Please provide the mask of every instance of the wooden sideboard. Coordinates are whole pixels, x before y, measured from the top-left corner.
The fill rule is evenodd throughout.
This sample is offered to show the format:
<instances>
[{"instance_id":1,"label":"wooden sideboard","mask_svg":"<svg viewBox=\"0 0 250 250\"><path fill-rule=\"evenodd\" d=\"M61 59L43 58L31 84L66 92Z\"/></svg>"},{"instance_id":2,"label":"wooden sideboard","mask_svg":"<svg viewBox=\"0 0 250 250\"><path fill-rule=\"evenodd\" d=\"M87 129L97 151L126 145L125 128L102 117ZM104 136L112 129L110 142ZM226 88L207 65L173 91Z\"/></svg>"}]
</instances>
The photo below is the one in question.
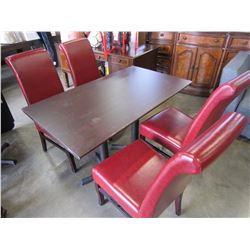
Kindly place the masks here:
<instances>
[{"instance_id":1,"label":"wooden sideboard","mask_svg":"<svg viewBox=\"0 0 250 250\"><path fill-rule=\"evenodd\" d=\"M147 38L147 43L160 46L161 48L158 53L157 58L157 71L174 75L187 79L192 80L192 84L182 91L185 93L202 96L208 96L218 85L222 68L241 50L250 50L250 33L228 32L149 32Z\"/></svg>"}]
</instances>

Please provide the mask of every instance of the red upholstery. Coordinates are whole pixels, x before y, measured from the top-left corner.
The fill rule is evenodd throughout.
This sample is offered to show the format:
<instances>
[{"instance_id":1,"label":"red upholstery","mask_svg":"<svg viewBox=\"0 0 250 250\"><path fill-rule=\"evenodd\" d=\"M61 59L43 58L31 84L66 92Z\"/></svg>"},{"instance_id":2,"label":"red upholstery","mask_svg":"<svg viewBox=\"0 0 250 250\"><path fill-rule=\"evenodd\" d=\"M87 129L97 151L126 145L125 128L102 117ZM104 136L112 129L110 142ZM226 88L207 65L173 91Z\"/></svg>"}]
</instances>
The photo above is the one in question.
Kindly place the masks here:
<instances>
[{"instance_id":1,"label":"red upholstery","mask_svg":"<svg viewBox=\"0 0 250 250\"><path fill-rule=\"evenodd\" d=\"M51 59L45 49L35 49L28 51L9 56L5 60L10 67L13 71L16 77L27 102L29 105L64 91L58 75Z\"/></svg>"},{"instance_id":2,"label":"red upholstery","mask_svg":"<svg viewBox=\"0 0 250 250\"><path fill-rule=\"evenodd\" d=\"M100 77L100 76L96 61L93 51L89 42L87 38L81 38L83 39L78 39L67 41L69 42L62 43L58 46L64 53L70 69L74 85L74 86L78 86L80 85L96 79Z\"/></svg>"},{"instance_id":3,"label":"red upholstery","mask_svg":"<svg viewBox=\"0 0 250 250\"><path fill-rule=\"evenodd\" d=\"M13 71L18 81L19 85L26 100L29 105L42 100L59 93L63 92L63 88L58 75L51 59L48 53L45 49L36 49L24 52L9 56L10 57L5 58L6 63L8 64ZM39 126L35 124L37 129L42 132L45 133L44 129Z\"/></svg>"},{"instance_id":4,"label":"red upholstery","mask_svg":"<svg viewBox=\"0 0 250 250\"><path fill-rule=\"evenodd\" d=\"M142 140L138 140L128 146L110 157L98 165L92 170L94 181L124 209L129 214L133 217L152 217L157 216L163 212L167 206L181 194L191 180L191 175L200 173L225 150L240 133L248 121L242 114L236 113L228 113L222 117L213 125L189 145L183 148L168 161L163 156L156 152Z\"/></svg>"},{"instance_id":5,"label":"red upholstery","mask_svg":"<svg viewBox=\"0 0 250 250\"><path fill-rule=\"evenodd\" d=\"M181 147L187 145L195 139L200 134L208 128L221 117L227 106L231 101L243 91L250 86L250 71L247 71L236 78L220 86L213 92L192 122L192 118L173 108L169 108L163 111L149 119L141 123L140 128L140 134L145 137L155 141L172 151L175 152L179 151Z\"/></svg>"},{"instance_id":6,"label":"red upholstery","mask_svg":"<svg viewBox=\"0 0 250 250\"><path fill-rule=\"evenodd\" d=\"M171 107L164 111L157 114L148 120L144 122L140 125L140 134L162 145L167 148L173 152L177 152L181 147L184 139L189 130L191 125L192 125L193 119L175 108Z\"/></svg>"}]
</instances>

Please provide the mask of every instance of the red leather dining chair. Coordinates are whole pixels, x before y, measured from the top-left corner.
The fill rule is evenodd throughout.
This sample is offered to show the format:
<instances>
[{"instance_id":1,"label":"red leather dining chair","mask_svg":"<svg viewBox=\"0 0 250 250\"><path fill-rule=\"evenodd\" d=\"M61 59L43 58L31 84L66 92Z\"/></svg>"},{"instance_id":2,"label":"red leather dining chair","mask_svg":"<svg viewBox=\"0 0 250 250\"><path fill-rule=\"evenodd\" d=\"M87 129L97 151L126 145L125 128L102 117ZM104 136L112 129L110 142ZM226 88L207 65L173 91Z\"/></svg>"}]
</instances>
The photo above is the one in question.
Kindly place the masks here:
<instances>
[{"instance_id":1,"label":"red leather dining chair","mask_svg":"<svg viewBox=\"0 0 250 250\"><path fill-rule=\"evenodd\" d=\"M88 82L96 79L100 77L100 75L95 57L91 46L87 38L82 38L80 39L76 39L65 42L60 44L59 47L63 52L64 53L71 72L73 83L75 87Z\"/></svg>"},{"instance_id":2,"label":"red leather dining chair","mask_svg":"<svg viewBox=\"0 0 250 250\"><path fill-rule=\"evenodd\" d=\"M35 49L33 50L27 51L6 57L5 60L6 62L13 71L16 77L23 94L28 104L29 105L45 99L49 97L60 93L64 91L60 80L52 61L49 56L47 51L44 49ZM50 141L52 143L65 151L70 161L71 167L73 172L76 172L76 167L74 157L49 135L47 133L44 129L37 124L35 124L36 127L40 136L41 141L43 149L46 153L47 149L46 140Z\"/></svg>"},{"instance_id":3,"label":"red leather dining chair","mask_svg":"<svg viewBox=\"0 0 250 250\"><path fill-rule=\"evenodd\" d=\"M221 117L229 103L237 96L247 88L250 86L250 71L247 71L236 78L218 87L209 97L197 115L193 118L187 115L174 107L170 107L145 121L140 124L140 134L142 138L147 138L156 142L175 153L183 147L191 142L200 134L212 125L217 120Z\"/></svg>"},{"instance_id":4,"label":"red leather dining chair","mask_svg":"<svg viewBox=\"0 0 250 250\"><path fill-rule=\"evenodd\" d=\"M124 213L132 217L157 217L175 200L176 215L181 215L181 202L182 194L191 180L192 175L198 175L212 163L217 157L221 155L224 151L240 133L247 122L247 118L239 113L228 113L222 117L190 144L184 147L171 158L168 160L161 154L157 152L148 144L144 141L140 139L132 143L122 150L116 153L98 165L92 170L100 205L103 205L107 199L114 202Z\"/></svg>"}]
</instances>

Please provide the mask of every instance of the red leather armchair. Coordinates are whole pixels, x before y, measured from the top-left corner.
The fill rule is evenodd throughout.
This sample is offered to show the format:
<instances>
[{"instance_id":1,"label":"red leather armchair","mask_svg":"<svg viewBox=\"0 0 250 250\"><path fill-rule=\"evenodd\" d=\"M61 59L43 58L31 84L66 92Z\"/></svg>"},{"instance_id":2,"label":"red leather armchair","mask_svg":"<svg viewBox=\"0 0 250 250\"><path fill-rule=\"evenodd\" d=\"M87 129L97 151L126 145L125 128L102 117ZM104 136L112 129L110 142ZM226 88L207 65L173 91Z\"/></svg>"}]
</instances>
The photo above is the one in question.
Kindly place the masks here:
<instances>
[{"instance_id":1,"label":"red leather armchair","mask_svg":"<svg viewBox=\"0 0 250 250\"><path fill-rule=\"evenodd\" d=\"M59 45L59 47L63 52L65 55L67 62L69 66L73 81L73 83L75 87L88 82L96 79L100 77L100 75L95 57L91 46L87 38L80 38L82 39L77 39L68 41Z\"/></svg>"},{"instance_id":2,"label":"red leather armchair","mask_svg":"<svg viewBox=\"0 0 250 250\"><path fill-rule=\"evenodd\" d=\"M138 140L119 151L95 167L92 171L99 199L99 204L103 205L105 202L105 197L117 204L120 209L130 216L135 217L154 217L159 216L174 200L177 216L181 214L181 198L186 186L190 183L192 175L199 174L211 164L232 142L236 138L247 123L246 117L238 113L228 113L222 117L191 143L183 148L171 158L168 160L154 150L147 143L142 140Z\"/></svg>"},{"instance_id":3,"label":"red leather armchair","mask_svg":"<svg viewBox=\"0 0 250 250\"><path fill-rule=\"evenodd\" d=\"M64 91L60 80L56 70L50 57L48 53L45 49L36 49L16 54L5 58L6 62L13 71L16 77L23 94L28 104L29 105L45 99L49 97L60 93ZM53 139L51 135L48 135L46 131L41 127L37 124L35 124L40 136L41 141L43 149L46 153L47 149L46 140L48 140L57 146L65 151L70 161L73 173L77 171L74 159L74 157L61 146L60 146L58 142Z\"/></svg>"},{"instance_id":4,"label":"red leather armchair","mask_svg":"<svg viewBox=\"0 0 250 250\"><path fill-rule=\"evenodd\" d=\"M197 115L193 118L185 114L179 110L173 107L171 107L161 112L141 123L140 128L140 134L142 138L147 138L160 144L173 152L178 152L183 147L191 142L199 135L208 128L221 117L229 103L243 91L250 86L250 71L246 71L246 72L219 87L213 92Z\"/></svg>"}]
</instances>

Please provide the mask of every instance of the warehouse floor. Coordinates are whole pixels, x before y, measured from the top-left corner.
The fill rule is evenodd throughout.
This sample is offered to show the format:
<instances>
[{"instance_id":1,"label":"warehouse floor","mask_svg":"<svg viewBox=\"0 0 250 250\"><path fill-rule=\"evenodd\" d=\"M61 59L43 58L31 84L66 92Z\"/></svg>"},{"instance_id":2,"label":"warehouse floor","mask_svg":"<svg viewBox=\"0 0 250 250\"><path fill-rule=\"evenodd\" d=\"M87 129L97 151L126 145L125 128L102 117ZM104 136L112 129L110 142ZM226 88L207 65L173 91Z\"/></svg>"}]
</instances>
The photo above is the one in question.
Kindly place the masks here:
<instances>
[{"instance_id":1,"label":"warehouse floor","mask_svg":"<svg viewBox=\"0 0 250 250\"><path fill-rule=\"evenodd\" d=\"M60 150L50 144L47 154L43 152L38 134L33 123L20 109L27 105L15 78L7 66L3 66L1 79L2 91L9 106L15 121L15 128L1 136L2 142L8 142L11 146L3 152L2 157L16 159L18 163L14 166L2 165L1 170L1 202L3 207L7 209L7 217L15 218L40 217L58 217L62 218L69 217L125 217L112 204L108 203L99 207L93 183L83 186L79 185L81 178L90 174L93 167L97 164L93 151L79 162L80 169L76 174L72 173L66 155ZM249 217L249 207L250 187L249 183L250 157L250 143L245 139L236 139L222 156L211 165L205 172L198 176L194 176L193 180L184 193L183 200L182 218L201 217ZM170 105L177 107L191 115L196 114L207 98L186 95L180 93L146 116L147 117ZM129 143L130 133L129 127L114 138L120 143ZM176 217L173 204L160 216L168 218ZM60 70L58 69L60 76L63 80Z\"/></svg>"}]
</instances>

